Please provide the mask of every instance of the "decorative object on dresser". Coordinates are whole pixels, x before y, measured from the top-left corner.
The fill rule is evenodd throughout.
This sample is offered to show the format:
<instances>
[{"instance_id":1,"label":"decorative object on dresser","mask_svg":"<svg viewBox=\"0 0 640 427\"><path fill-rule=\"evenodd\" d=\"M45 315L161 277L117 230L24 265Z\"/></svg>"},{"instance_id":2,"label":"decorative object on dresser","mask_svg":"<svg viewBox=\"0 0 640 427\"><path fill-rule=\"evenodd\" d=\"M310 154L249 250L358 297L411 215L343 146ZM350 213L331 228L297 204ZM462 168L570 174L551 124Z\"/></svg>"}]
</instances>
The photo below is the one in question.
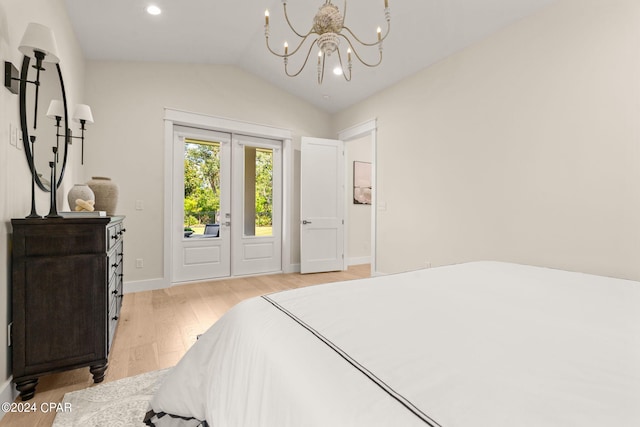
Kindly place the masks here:
<instances>
[{"instance_id":1,"label":"decorative object on dresser","mask_svg":"<svg viewBox=\"0 0 640 427\"><path fill-rule=\"evenodd\" d=\"M68 198L69 208L73 211L95 211L95 196L93 192L89 186L85 184L75 184L72 188L68 193L67 198Z\"/></svg>"},{"instance_id":2,"label":"decorative object on dresser","mask_svg":"<svg viewBox=\"0 0 640 427\"><path fill-rule=\"evenodd\" d=\"M90 218L32 219L13 219L12 286L12 334L13 378L23 401L34 396L39 377L50 373L89 366L95 383L103 381L108 364L108 356L120 313L123 293L123 217L98 217Z\"/></svg>"},{"instance_id":3,"label":"decorative object on dresser","mask_svg":"<svg viewBox=\"0 0 640 427\"><path fill-rule=\"evenodd\" d=\"M95 209L99 211L106 211L108 215L115 215L115 211L118 201L119 188L110 178L94 176L87 184L95 194Z\"/></svg>"}]
</instances>

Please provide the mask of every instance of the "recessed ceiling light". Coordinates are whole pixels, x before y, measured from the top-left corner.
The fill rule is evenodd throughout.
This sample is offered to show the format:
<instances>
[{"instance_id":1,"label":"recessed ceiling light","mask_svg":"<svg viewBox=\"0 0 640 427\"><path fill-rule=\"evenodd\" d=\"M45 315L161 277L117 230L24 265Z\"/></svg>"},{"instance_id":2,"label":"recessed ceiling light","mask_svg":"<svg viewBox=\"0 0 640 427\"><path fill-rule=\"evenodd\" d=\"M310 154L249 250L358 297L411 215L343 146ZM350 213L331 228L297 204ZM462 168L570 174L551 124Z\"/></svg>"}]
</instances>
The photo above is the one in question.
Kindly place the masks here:
<instances>
[{"instance_id":1,"label":"recessed ceiling light","mask_svg":"<svg viewBox=\"0 0 640 427\"><path fill-rule=\"evenodd\" d=\"M340 66L336 66L333 70L333 73L336 75L342 75L343 73L343 71L341 67Z\"/></svg>"},{"instance_id":2,"label":"recessed ceiling light","mask_svg":"<svg viewBox=\"0 0 640 427\"><path fill-rule=\"evenodd\" d=\"M146 8L147 13L148 13L151 15L158 15L162 13L162 11L158 6L154 5L151 5Z\"/></svg>"}]
</instances>

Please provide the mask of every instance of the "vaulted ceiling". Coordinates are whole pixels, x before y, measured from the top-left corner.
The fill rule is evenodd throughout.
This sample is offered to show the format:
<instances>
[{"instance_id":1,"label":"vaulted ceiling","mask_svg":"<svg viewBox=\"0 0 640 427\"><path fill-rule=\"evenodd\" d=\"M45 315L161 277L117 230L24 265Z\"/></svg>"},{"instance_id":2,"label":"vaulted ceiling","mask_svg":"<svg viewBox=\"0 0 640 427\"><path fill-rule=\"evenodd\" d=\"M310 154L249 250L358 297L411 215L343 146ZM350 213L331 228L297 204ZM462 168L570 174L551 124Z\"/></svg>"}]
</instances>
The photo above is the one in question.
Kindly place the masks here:
<instances>
[{"instance_id":1,"label":"vaulted ceiling","mask_svg":"<svg viewBox=\"0 0 640 427\"><path fill-rule=\"evenodd\" d=\"M378 68L368 68L354 61L352 82L347 82L340 76L334 76L329 65L323 85L317 83L317 70L314 56L299 77L289 78L284 73L282 60L267 52L264 36L264 10L270 10L271 40L273 47L280 50L285 40L293 47L297 39L288 29L282 11L282 0L65 0L69 16L86 58L92 60L143 61L224 64L235 65L329 112L337 112L452 54L558 0L388 0L391 11L391 33L384 43L384 60ZM384 28L384 0L350 0L345 22L361 39L375 40L377 26ZM310 30L312 19L324 0L288 0L287 7L293 25L300 33ZM157 16L146 14L145 7L152 3L162 7L162 14ZM363 51L363 56L372 59L377 58L377 48L370 52ZM290 65L293 69L301 63L302 58L290 58ZM343 10L344 0L334 0L334 4Z\"/></svg>"}]
</instances>

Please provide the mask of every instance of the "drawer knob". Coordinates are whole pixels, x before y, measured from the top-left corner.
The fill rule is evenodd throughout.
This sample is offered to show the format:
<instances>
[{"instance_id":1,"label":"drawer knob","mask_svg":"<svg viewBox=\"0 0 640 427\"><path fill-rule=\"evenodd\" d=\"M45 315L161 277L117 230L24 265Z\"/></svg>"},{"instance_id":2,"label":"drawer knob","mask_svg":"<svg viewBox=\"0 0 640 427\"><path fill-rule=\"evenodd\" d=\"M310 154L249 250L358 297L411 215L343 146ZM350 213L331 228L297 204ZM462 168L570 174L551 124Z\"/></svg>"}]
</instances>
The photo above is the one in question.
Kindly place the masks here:
<instances>
[{"instance_id":1,"label":"drawer knob","mask_svg":"<svg viewBox=\"0 0 640 427\"><path fill-rule=\"evenodd\" d=\"M114 316L112 319L113 321L114 319L114 321L119 319L119 317L118 316Z\"/></svg>"},{"instance_id":2,"label":"drawer knob","mask_svg":"<svg viewBox=\"0 0 640 427\"><path fill-rule=\"evenodd\" d=\"M118 290L117 289L113 291L112 290L112 294L117 295L118 294Z\"/></svg>"}]
</instances>

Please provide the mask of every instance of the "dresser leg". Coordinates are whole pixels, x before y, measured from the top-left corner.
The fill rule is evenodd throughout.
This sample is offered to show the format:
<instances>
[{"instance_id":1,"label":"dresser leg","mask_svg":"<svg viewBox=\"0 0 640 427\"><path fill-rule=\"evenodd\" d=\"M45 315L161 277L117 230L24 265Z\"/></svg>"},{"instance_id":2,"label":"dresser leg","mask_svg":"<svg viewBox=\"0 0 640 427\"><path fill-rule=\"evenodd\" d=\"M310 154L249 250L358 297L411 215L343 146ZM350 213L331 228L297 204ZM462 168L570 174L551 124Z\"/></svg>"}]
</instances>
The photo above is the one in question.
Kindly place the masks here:
<instances>
[{"instance_id":1,"label":"dresser leg","mask_svg":"<svg viewBox=\"0 0 640 427\"><path fill-rule=\"evenodd\" d=\"M109 364L105 362L105 363L97 365L93 365L90 367L90 371L93 376L94 382L95 383L99 383L103 381L108 365Z\"/></svg>"},{"instance_id":2,"label":"dresser leg","mask_svg":"<svg viewBox=\"0 0 640 427\"><path fill-rule=\"evenodd\" d=\"M20 393L21 401L25 401L29 400L34 397L35 393L35 389L38 383L38 379L37 378L31 379L23 381L16 382L16 388Z\"/></svg>"}]
</instances>

